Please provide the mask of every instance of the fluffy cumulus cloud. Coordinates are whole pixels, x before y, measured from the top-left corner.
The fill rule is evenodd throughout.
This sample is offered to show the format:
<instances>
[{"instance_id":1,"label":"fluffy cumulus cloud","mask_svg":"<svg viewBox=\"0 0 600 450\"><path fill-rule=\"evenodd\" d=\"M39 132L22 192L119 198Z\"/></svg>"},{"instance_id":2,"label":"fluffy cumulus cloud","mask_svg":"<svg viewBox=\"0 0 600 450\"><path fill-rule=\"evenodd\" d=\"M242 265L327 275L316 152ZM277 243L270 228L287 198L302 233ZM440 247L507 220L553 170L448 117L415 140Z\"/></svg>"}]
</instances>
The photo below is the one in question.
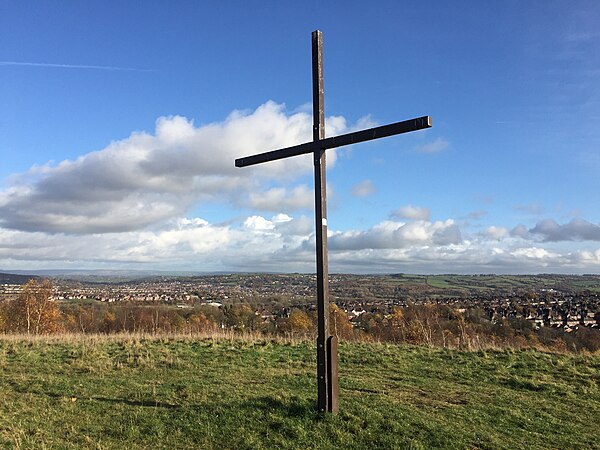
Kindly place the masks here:
<instances>
[{"instance_id":1,"label":"fluffy cumulus cloud","mask_svg":"<svg viewBox=\"0 0 600 450\"><path fill-rule=\"evenodd\" d=\"M112 233L80 235L0 229L0 268L47 268L64 267L93 268L102 267L179 269L205 271L216 270L251 271L314 271L314 217L278 213L271 215L250 215L219 224L196 218L172 219L158 228ZM560 243L544 242L530 232L529 239L514 235L500 226L481 233L469 233L452 220L441 221L416 220L408 221L385 220L367 229L328 230L331 271L346 272L440 272L473 273L489 272L502 273L587 272L600 270L600 246L562 247Z\"/></svg>"},{"instance_id":2,"label":"fluffy cumulus cloud","mask_svg":"<svg viewBox=\"0 0 600 450\"><path fill-rule=\"evenodd\" d=\"M284 106L269 101L252 112L235 112L222 122L198 126L186 118L176 116L157 119L155 133L137 132L100 150L75 159L33 167L29 172L12 176L0 194L0 269L73 267L82 268L149 268L158 269L268 271L314 271L314 245L313 190L301 179L313 171L311 156L293 158L242 169L234 168L235 158L311 140L311 118L304 112L287 113ZM547 218L530 227L520 224L510 227L489 224L479 229L484 212L471 213L467 218L479 220L477 225L450 218L433 221L428 207L407 205L390 212L388 219L362 229L330 229L328 233L331 271L372 272L456 272L460 273L587 272L600 270L600 225L577 218L563 224ZM189 214L205 202L225 203L246 213L217 224ZM327 118L328 136L346 132L358 125L347 125L343 117ZM373 194L376 189L370 179L353 186L353 194L361 198ZM448 142L438 140L431 143L430 152L444 150ZM329 164L335 164L335 151L328 152Z\"/></svg>"},{"instance_id":3,"label":"fluffy cumulus cloud","mask_svg":"<svg viewBox=\"0 0 600 450\"><path fill-rule=\"evenodd\" d=\"M507 236L509 233L508 229L501 227L491 226L486 229L486 234L489 238L499 240Z\"/></svg>"},{"instance_id":4,"label":"fluffy cumulus cloud","mask_svg":"<svg viewBox=\"0 0 600 450\"><path fill-rule=\"evenodd\" d=\"M277 161L250 168L241 169L234 167L234 160L239 157L305 142L311 139L311 116L302 112L287 114L283 105L268 102L250 113L234 112L223 122L197 126L190 120L179 116L158 118L154 134L138 132L125 139L112 143L102 150L85 154L77 159L33 168L28 173L12 177L12 184L0 194L0 227L23 231L80 234L122 232L138 230L184 215L196 203L211 200L227 201L261 209L278 210L283 206L291 210L308 206L308 190L305 186L289 189L266 191L264 201L247 193L264 190L263 183L276 181L289 183L312 170L311 157L303 156ZM343 117L329 117L326 121L328 135L334 135L348 130ZM335 150L328 153L329 164L335 164Z\"/></svg>"},{"instance_id":5,"label":"fluffy cumulus cloud","mask_svg":"<svg viewBox=\"0 0 600 450\"><path fill-rule=\"evenodd\" d=\"M392 249L400 249L415 246L432 245L443 246L453 244L459 244L461 240L461 232L451 219L444 222L436 221L437 222L418 221L405 223L392 221L385 221L366 231L350 231L334 233L328 238L331 250Z\"/></svg>"}]
</instances>

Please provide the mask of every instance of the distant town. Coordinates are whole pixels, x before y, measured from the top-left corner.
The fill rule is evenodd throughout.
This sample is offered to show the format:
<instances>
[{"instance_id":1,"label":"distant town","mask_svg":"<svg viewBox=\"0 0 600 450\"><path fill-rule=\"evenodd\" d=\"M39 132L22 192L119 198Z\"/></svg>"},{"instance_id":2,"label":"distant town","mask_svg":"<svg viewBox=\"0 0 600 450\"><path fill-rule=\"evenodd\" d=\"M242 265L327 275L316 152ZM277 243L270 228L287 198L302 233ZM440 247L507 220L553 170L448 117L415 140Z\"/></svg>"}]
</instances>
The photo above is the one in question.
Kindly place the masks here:
<instances>
[{"instance_id":1,"label":"distant town","mask_svg":"<svg viewBox=\"0 0 600 450\"><path fill-rule=\"evenodd\" d=\"M492 323L505 318L519 318L527 320L536 326L561 328L568 332L579 327L600 328L600 276L542 275L531 276L461 275L358 275L332 274L330 278L330 300L348 315L352 324L358 326L361 314L378 312L389 315L395 308L426 304L446 305L455 309L477 308L481 310ZM111 304L162 305L183 309L205 306L217 308L241 303L249 305L266 320L287 314L294 308L315 310L315 276L308 274L226 274L202 276L162 276L128 280L87 277L83 280L63 278L54 278L53 300L66 304L88 304L92 302ZM4 274L0 288L0 301L17 298L28 276Z\"/></svg>"}]
</instances>

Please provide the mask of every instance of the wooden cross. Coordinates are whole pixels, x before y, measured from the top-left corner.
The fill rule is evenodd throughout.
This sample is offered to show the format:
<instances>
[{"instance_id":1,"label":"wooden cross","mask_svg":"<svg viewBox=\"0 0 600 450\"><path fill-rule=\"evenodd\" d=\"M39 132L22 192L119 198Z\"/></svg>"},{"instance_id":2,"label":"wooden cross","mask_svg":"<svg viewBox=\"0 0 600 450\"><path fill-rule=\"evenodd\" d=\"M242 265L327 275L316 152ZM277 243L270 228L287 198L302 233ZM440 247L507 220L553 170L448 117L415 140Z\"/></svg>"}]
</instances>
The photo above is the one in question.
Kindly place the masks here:
<instances>
[{"instance_id":1,"label":"wooden cross","mask_svg":"<svg viewBox=\"0 0 600 450\"><path fill-rule=\"evenodd\" d=\"M427 116L328 138L325 138L323 73L322 56L322 33L317 29L312 35L313 122L313 141L295 146L241 158L235 160L236 167L243 167L313 152L314 160L316 235L317 306L318 314L317 362L318 396L318 410L322 412L337 413L339 409L338 396L338 374L337 337L329 335L329 302L327 239L326 182L326 150L339 147L431 127L431 118Z\"/></svg>"}]
</instances>

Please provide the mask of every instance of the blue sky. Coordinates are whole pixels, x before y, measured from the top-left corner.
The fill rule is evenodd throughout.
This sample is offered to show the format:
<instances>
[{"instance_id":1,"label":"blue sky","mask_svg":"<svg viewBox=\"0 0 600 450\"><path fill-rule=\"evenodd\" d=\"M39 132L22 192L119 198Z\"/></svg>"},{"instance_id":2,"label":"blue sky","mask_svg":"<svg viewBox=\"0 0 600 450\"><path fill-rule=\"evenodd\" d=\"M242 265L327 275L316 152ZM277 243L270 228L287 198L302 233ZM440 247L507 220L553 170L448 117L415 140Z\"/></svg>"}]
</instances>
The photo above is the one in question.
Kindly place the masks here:
<instances>
[{"instance_id":1,"label":"blue sky","mask_svg":"<svg viewBox=\"0 0 600 450\"><path fill-rule=\"evenodd\" d=\"M113 269L314 271L312 172L309 156L242 170L233 167L234 158L311 140L310 32L320 28L324 37L325 104L328 136L425 115L433 117L433 128L328 152L330 268L334 272L503 273L598 273L600 266L600 63L600 6L593 1L416 2L239 2L2 2L0 9L0 269L87 268Z\"/></svg>"}]
</instances>

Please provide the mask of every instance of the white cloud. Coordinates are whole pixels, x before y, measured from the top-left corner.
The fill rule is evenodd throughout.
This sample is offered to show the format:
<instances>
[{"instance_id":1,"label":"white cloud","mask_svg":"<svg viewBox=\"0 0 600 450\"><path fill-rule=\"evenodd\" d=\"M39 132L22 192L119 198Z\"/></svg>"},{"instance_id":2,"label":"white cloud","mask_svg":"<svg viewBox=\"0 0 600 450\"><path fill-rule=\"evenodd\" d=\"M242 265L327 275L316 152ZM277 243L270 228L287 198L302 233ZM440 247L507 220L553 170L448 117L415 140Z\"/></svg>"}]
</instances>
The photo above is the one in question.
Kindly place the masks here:
<instances>
[{"instance_id":1,"label":"white cloud","mask_svg":"<svg viewBox=\"0 0 600 450\"><path fill-rule=\"evenodd\" d=\"M356 184L352 188L352 194L357 197L366 197L374 194L378 191L375 186L371 180L366 179Z\"/></svg>"},{"instance_id":2,"label":"white cloud","mask_svg":"<svg viewBox=\"0 0 600 450\"><path fill-rule=\"evenodd\" d=\"M294 219L286 214L280 213L276 215L270 220L274 223L285 223L289 222L293 220Z\"/></svg>"},{"instance_id":3,"label":"white cloud","mask_svg":"<svg viewBox=\"0 0 600 450\"><path fill-rule=\"evenodd\" d=\"M244 226L252 230L259 231L271 230L275 228L275 225L270 221L266 219L261 216L252 216L245 219Z\"/></svg>"},{"instance_id":4,"label":"white cloud","mask_svg":"<svg viewBox=\"0 0 600 450\"><path fill-rule=\"evenodd\" d=\"M545 249L536 247L530 247L526 248L520 248L513 251L511 255L519 257L524 257L529 259L544 260L554 257L558 256L558 255L550 252Z\"/></svg>"},{"instance_id":5,"label":"white cloud","mask_svg":"<svg viewBox=\"0 0 600 450\"><path fill-rule=\"evenodd\" d=\"M295 218L292 220L277 223L277 228L279 232L281 232L283 236L291 237L295 238L308 239L310 235L314 232L315 223L315 219L311 217L303 216L298 217L300 218Z\"/></svg>"},{"instance_id":6,"label":"white cloud","mask_svg":"<svg viewBox=\"0 0 600 450\"><path fill-rule=\"evenodd\" d=\"M300 209L308 209L313 207L314 199L314 191L307 186L303 184L290 189L282 187L273 188L263 192L253 192L249 193L247 201L248 206L255 209L266 211L294 211Z\"/></svg>"},{"instance_id":7,"label":"white cloud","mask_svg":"<svg viewBox=\"0 0 600 450\"><path fill-rule=\"evenodd\" d=\"M501 227L491 226L486 229L486 234L489 238L497 240L500 240L508 235L509 235L509 230L503 227Z\"/></svg>"},{"instance_id":8,"label":"white cloud","mask_svg":"<svg viewBox=\"0 0 600 450\"><path fill-rule=\"evenodd\" d=\"M349 130L350 131L360 131L366 129L372 128L377 126L378 124L377 122L373 120L371 115L367 115L360 118Z\"/></svg>"},{"instance_id":9,"label":"white cloud","mask_svg":"<svg viewBox=\"0 0 600 450\"><path fill-rule=\"evenodd\" d=\"M0 193L0 227L26 231L84 234L131 231L162 223L175 217L182 217L193 205L210 200L238 204L248 201L247 193L264 191L263 184L276 180L282 183L289 183L312 171L311 156L305 155L242 169L233 166L236 158L312 140L312 121L310 115L302 112L287 114L283 105L268 102L249 113L234 111L225 121L196 127L191 120L178 116L158 118L154 134L135 132L130 137L112 143L102 150L85 154L77 159L34 167L27 173L10 177L10 186ZM309 207L309 189L302 185L291 190L291 199L274 191L269 194L290 209ZM329 117L326 121L328 133L335 134L346 131L346 120L342 117ZM254 197L250 198L249 207L261 203L264 209L275 211L280 209ZM335 150L327 153L329 166L335 164Z\"/></svg>"},{"instance_id":10,"label":"white cloud","mask_svg":"<svg viewBox=\"0 0 600 450\"><path fill-rule=\"evenodd\" d=\"M391 221L384 221L370 229L363 231L353 230L342 232L332 233L328 239L330 248L334 250L388 249L398 249L405 248L415 245L446 245L459 243L461 239L460 231L451 219L444 222L438 221L434 222L418 221L406 223Z\"/></svg>"},{"instance_id":11,"label":"white cloud","mask_svg":"<svg viewBox=\"0 0 600 450\"><path fill-rule=\"evenodd\" d=\"M422 145L417 147L417 151L421 153L436 153L441 152L445 150L449 147L450 143L446 140L441 138L437 138L437 139L431 142Z\"/></svg>"},{"instance_id":12,"label":"white cloud","mask_svg":"<svg viewBox=\"0 0 600 450\"><path fill-rule=\"evenodd\" d=\"M313 188L297 182L313 170L310 156L293 158L244 169L234 168L235 158L308 141L312 138L310 115L302 111L287 113L282 105L268 102L251 112L234 112L223 122L199 126L180 116L158 118L154 134L140 132L76 159L32 167L27 173L11 175L0 195L0 268L25 268L78 266L91 268L101 266L180 268L200 270L241 270L314 271L314 218L302 215L294 217L294 211L313 208ZM430 222L430 209L407 204L390 214L391 220L385 220L368 229L329 230L331 270L373 272L487 272L510 273L550 271L588 271L600 268L600 249L589 248L590 242L600 242L600 225L578 218L562 225L551 219L538 222L532 229L520 224L511 229L491 224L484 232L469 233L468 223L459 225L451 219ZM224 202L261 211L217 225L202 218L186 217L191 208L205 201ZM342 116L326 118L328 136L351 130ZM375 188L369 179L353 187L355 195L369 195ZM439 139L430 144L429 151L442 151L449 143ZM336 152L328 152L328 164L335 164ZM484 212L474 212L469 218L480 218Z\"/></svg>"},{"instance_id":13,"label":"white cloud","mask_svg":"<svg viewBox=\"0 0 600 450\"><path fill-rule=\"evenodd\" d=\"M427 208L410 205L402 207L395 211L391 213L392 217L401 219L418 220L429 220L430 214L430 210Z\"/></svg>"},{"instance_id":14,"label":"white cloud","mask_svg":"<svg viewBox=\"0 0 600 450\"><path fill-rule=\"evenodd\" d=\"M179 269L203 271L218 270L263 271L314 271L314 218L305 216L293 217L282 212L269 217L252 215L222 224L212 224L201 218L176 218L153 230L137 230L108 234L74 235L59 233L27 232L0 228L0 268L49 268L64 267L93 268L102 267ZM332 271L371 272L537 273L542 272L587 272L600 268L600 249L586 247L585 243L565 245L560 243L530 240L511 235L502 227L494 227L495 232L470 234L449 219L435 222L421 220L406 222L387 220L367 229L329 230L330 267Z\"/></svg>"},{"instance_id":15,"label":"white cloud","mask_svg":"<svg viewBox=\"0 0 600 450\"><path fill-rule=\"evenodd\" d=\"M229 244L232 238L232 233L228 227L209 226L205 221L193 221L191 226L157 232L140 232L138 236L139 243L133 246L126 252L126 256L130 258L139 258L145 261L153 261L156 257L168 259L179 258L178 252L187 253L193 253L198 254L217 251L220 248Z\"/></svg>"},{"instance_id":16,"label":"white cloud","mask_svg":"<svg viewBox=\"0 0 600 450\"><path fill-rule=\"evenodd\" d=\"M594 250L586 250L580 251L577 255L579 261L587 266L596 266L594 265L600 266L600 249Z\"/></svg>"},{"instance_id":17,"label":"white cloud","mask_svg":"<svg viewBox=\"0 0 600 450\"><path fill-rule=\"evenodd\" d=\"M180 228L183 228L191 226L204 226L208 225L208 221L198 218L189 219L187 218L181 218L176 221L176 222Z\"/></svg>"}]
</instances>

